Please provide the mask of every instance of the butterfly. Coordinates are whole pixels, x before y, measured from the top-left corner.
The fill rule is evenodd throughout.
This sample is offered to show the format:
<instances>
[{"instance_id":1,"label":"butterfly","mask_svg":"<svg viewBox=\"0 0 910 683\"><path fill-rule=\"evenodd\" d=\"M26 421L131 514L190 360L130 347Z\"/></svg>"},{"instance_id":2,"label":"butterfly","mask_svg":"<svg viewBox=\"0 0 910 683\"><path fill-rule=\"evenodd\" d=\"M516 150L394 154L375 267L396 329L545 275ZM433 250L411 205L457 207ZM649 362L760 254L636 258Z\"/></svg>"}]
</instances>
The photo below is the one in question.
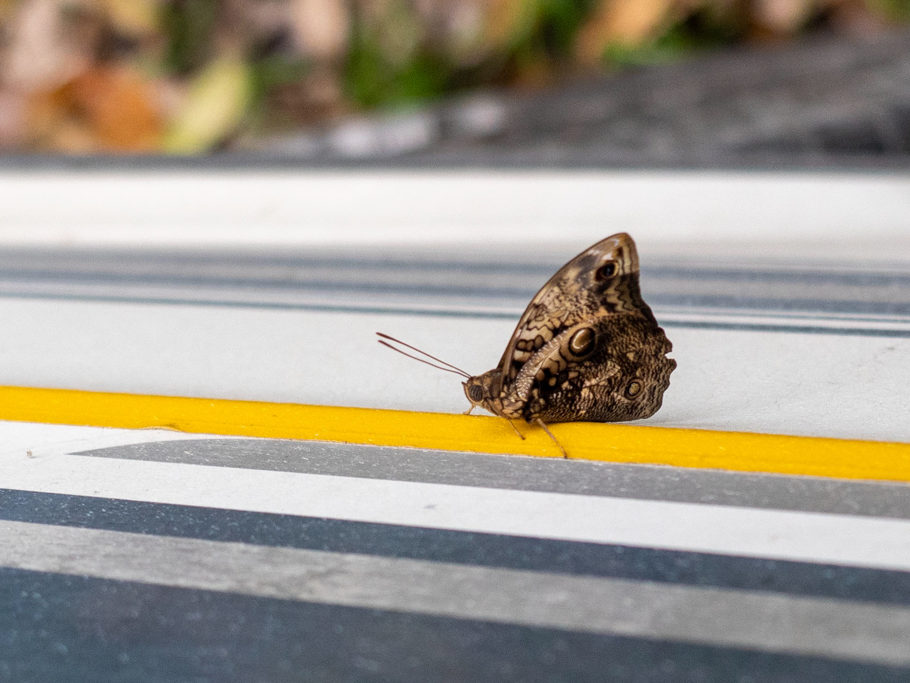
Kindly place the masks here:
<instances>
[{"instance_id":1,"label":"butterfly","mask_svg":"<svg viewBox=\"0 0 910 683\"><path fill-rule=\"evenodd\" d=\"M463 388L471 406L467 412L478 406L510 421L519 419L541 426L559 446L546 424L575 421L613 422L647 418L658 411L677 361L667 357L673 346L639 293L639 261L635 241L626 233L617 233L589 247L560 268L532 298L519 321L497 366L481 375L473 375L384 333L377 333L382 344L412 358L464 377ZM397 348L393 343L406 347L440 364L435 364Z\"/></svg>"}]
</instances>

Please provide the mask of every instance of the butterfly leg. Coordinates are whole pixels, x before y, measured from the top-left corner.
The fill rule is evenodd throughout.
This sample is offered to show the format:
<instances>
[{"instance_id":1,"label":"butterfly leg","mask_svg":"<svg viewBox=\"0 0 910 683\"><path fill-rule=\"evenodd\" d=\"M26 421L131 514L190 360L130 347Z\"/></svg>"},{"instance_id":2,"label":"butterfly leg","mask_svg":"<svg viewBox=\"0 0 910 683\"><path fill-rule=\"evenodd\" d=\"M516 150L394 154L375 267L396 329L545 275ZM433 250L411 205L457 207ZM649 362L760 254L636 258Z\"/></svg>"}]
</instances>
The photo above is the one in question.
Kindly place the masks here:
<instances>
[{"instance_id":1,"label":"butterfly leg","mask_svg":"<svg viewBox=\"0 0 910 683\"><path fill-rule=\"evenodd\" d=\"M473 410L474 407L476 407L473 404L462 414L466 415L470 415Z\"/></svg>"},{"instance_id":2,"label":"butterfly leg","mask_svg":"<svg viewBox=\"0 0 910 683\"><path fill-rule=\"evenodd\" d=\"M545 423L539 418L535 418L534 422L542 428L558 447L560 450L564 459L568 459L568 454L560 443L552 433L547 427Z\"/></svg>"},{"instance_id":3,"label":"butterfly leg","mask_svg":"<svg viewBox=\"0 0 910 683\"><path fill-rule=\"evenodd\" d=\"M526 438L517 428L510 418L506 418L508 422L517 435L523 440L527 439Z\"/></svg>"}]
</instances>

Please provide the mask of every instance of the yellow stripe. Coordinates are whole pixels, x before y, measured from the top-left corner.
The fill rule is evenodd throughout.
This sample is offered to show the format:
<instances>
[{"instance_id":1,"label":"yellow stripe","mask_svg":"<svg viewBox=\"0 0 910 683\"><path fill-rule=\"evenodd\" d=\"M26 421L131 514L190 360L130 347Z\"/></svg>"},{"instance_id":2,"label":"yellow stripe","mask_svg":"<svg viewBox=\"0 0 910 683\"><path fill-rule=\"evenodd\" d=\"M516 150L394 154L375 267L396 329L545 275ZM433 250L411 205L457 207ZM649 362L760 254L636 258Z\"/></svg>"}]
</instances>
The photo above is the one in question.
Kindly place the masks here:
<instances>
[{"instance_id":1,"label":"yellow stripe","mask_svg":"<svg viewBox=\"0 0 910 683\"><path fill-rule=\"evenodd\" d=\"M542 430L524 424L518 425L527 438L522 442L504 419L492 417L194 398L124 394L18 387L0 387L0 419L19 421L127 428L165 428L192 433L314 440L463 451L560 457L558 449ZM847 478L910 481L910 444L596 423L552 424L551 429L572 458L625 463L643 463L687 467Z\"/></svg>"}]
</instances>

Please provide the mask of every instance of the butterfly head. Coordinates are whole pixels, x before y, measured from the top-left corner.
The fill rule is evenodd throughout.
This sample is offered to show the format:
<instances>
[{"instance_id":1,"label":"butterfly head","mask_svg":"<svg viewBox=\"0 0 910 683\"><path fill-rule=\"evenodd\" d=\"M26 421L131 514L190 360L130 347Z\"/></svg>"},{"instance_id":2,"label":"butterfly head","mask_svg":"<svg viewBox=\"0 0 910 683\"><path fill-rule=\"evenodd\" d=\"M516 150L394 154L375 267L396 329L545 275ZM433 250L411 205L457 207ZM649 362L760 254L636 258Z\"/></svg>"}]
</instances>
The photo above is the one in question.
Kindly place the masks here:
<instances>
[{"instance_id":1,"label":"butterfly head","mask_svg":"<svg viewBox=\"0 0 910 683\"><path fill-rule=\"evenodd\" d=\"M465 394L473 407L479 407L487 410L495 414L501 414L501 402L499 398L502 376L501 372L498 368L479 375L470 377L462 383L464 388Z\"/></svg>"}]
</instances>

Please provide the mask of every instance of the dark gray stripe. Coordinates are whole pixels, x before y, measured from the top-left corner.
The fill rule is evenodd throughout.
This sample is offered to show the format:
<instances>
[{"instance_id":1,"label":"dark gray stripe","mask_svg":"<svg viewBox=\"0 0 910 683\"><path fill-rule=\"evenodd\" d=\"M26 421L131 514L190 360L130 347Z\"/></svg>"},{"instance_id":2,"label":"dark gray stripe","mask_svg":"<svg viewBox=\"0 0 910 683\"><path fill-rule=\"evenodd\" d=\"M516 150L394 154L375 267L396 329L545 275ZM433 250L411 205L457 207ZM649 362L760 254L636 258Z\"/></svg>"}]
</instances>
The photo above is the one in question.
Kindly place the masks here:
<instances>
[{"instance_id":1,"label":"dark gray stripe","mask_svg":"<svg viewBox=\"0 0 910 683\"><path fill-rule=\"evenodd\" d=\"M319 442L260 439L197 439L134 444L80 452L79 455L356 477L631 498L910 519L910 489L907 485L650 466L548 459Z\"/></svg>"},{"instance_id":2,"label":"dark gray stripe","mask_svg":"<svg viewBox=\"0 0 910 683\"><path fill-rule=\"evenodd\" d=\"M243 301L249 304L305 304L307 298L332 296L342 305L368 300L374 307L407 301L418 307L429 308L448 301L458 302L463 309L494 305L515 309L516 318L535 292L534 287L513 287L472 282L468 284L428 283L325 281L314 280L288 283L204 280L195 281L176 278L161 282L147 283L141 278L105 278L101 280L75 281L63 278L63 282L20 280L6 276L0 278L0 291L4 296L80 298L115 296L141 301L152 299L178 300L199 298L197 292L204 290L212 301ZM661 292L652 286L647 288L646 296L651 305L679 308L700 307L768 312L845 313L902 317L910 317L910 301L878 298L856 289L845 292L819 291L816 296L808 296L804 287L799 289L800 297L792 292L771 296L753 292L731 292L726 284L702 287L702 291L689 291L682 285ZM453 275L453 280L463 280L463 276Z\"/></svg>"},{"instance_id":3,"label":"dark gray stripe","mask_svg":"<svg viewBox=\"0 0 910 683\"><path fill-rule=\"evenodd\" d=\"M533 286L506 286L469 280L470 284L455 284L448 282L321 281L259 282L174 277L160 282L146 282L144 278L131 276L87 280L62 277L60 282L54 280L36 281L29 278L19 279L4 275L0 280L0 291L6 296L88 297L121 295L141 301L150 298L193 299L188 293L207 289L214 301L242 300L235 295L240 290L249 304L296 303L307 293L319 297L334 295L341 301L367 300L374 305L406 300L426 308L443 301L453 300L474 308L492 303L522 310L536 290ZM889 298L879 297L859 287L834 291L825 287L812 292L803 287L782 292L758 290L731 291L728 283L704 284L696 291L677 280L662 291L651 284L645 290L647 300L653 305L673 307L735 308L755 311L874 314L886 316L910 316L910 302L889 292ZM452 274L452 281L464 282L464 275Z\"/></svg>"},{"instance_id":4,"label":"dark gray stripe","mask_svg":"<svg viewBox=\"0 0 910 683\"><path fill-rule=\"evenodd\" d=\"M12 681L141 681L145 683L171 683L175 681L383 681L419 682L451 680L474 681L627 681L648 683L694 681L726 683L739 680L786 681L907 681L910 669L728 648L520 626L382 610L372 610L58 574L0 569L0 679Z\"/></svg>"},{"instance_id":5,"label":"dark gray stripe","mask_svg":"<svg viewBox=\"0 0 910 683\"><path fill-rule=\"evenodd\" d=\"M201 284L298 286L316 278L327 282L368 284L378 277L387 282L405 282L404 273L428 275L434 281L453 281L447 272L460 278L467 274L480 281L491 278L523 288L548 277L577 251L561 249L561 256L550 250L532 249L510 254L508 262L467 248L463 258L454 258L436 248L414 245L415 258L402 258L400 250L379 246L371 249L371 255L312 247L280 252L262 249L255 252L218 250L196 251L189 249L149 250L35 248L3 246L0 250L0 276L26 280L171 283L175 282ZM744 264L710 264L681 257L667 260L657 256L648 259L642 266L643 278L655 283L668 279L677 288L678 280L691 281L699 289L712 280L740 282L750 286L779 283L790 285L811 284L890 289L910 284L910 276L904 264L869 264L865 267L820 263L814 266L785 261L774 267Z\"/></svg>"},{"instance_id":6,"label":"dark gray stripe","mask_svg":"<svg viewBox=\"0 0 910 683\"><path fill-rule=\"evenodd\" d=\"M491 259L488 254L467 251L458 259L425 248L410 259L401 258L400 252L388 249L365 256L338 251L310 250L290 254L223 252L54 250L0 248L0 288L7 295L94 297L127 296L140 303L161 299L187 302L211 297L215 303L279 304L298 303L301 295L338 297L340 306L356 302L377 308L408 302L416 309L440 308L439 304L452 299L475 308L493 303L520 311L534 292L573 251L525 251L511 255L507 262ZM895 266L862 268L784 263L778 268L753 265L719 265L654 258L647 262L642 276L646 297L652 305L750 308L761 311L826 311L910 315L909 274L906 267ZM208 295L198 296L199 290L208 290Z\"/></svg>"},{"instance_id":7,"label":"dark gray stripe","mask_svg":"<svg viewBox=\"0 0 910 683\"><path fill-rule=\"evenodd\" d=\"M642 637L704 645L747 648L757 650L910 667L910 608L740 591L583 576L571 576L466 565L153 536L106 531L0 521L0 547L5 547L1 565L18 569L90 576L98 578L362 608L387 610L607 635Z\"/></svg>"},{"instance_id":8,"label":"dark gray stripe","mask_svg":"<svg viewBox=\"0 0 910 683\"><path fill-rule=\"evenodd\" d=\"M287 274L278 269L262 263L256 275L239 278L235 272L204 275L164 265L158 270L165 272L70 271L0 268L0 282L76 286L128 285L150 287L204 287L224 289L281 290L308 288L318 291L333 290L350 292L423 293L438 295L477 296L489 292L497 296L513 296L527 299L534 294L536 282L544 281L557 269L530 269L514 264L502 264L496 267L474 264L457 267L429 262L418 268L402 264L398 269L387 263L380 267L368 264L346 263L331 272L322 272L328 266L321 264L301 273ZM752 271L713 272L695 269L684 276L653 272L645 279L654 297L681 291L694 296L702 296L719 290L730 293L732 283L739 283L740 298L770 298L767 293L786 293L781 290L831 292L851 298L863 292L862 300L873 300L872 294L888 293L892 300L907 301L893 290L900 291L910 285L910 276L853 274L829 277L824 273L759 273ZM421 277L402 277L409 272L419 273ZM149 268L149 264L141 263L141 269Z\"/></svg>"},{"instance_id":9,"label":"dark gray stripe","mask_svg":"<svg viewBox=\"0 0 910 683\"><path fill-rule=\"evenodd\" d=\"M135 501L0 489L0 519L4 520L155 535L389 557L566 574L618 578L707 587L716 587L910 606L910 572L873 569L668 550L406 526Z\"/></svg>"}]
</instances>

